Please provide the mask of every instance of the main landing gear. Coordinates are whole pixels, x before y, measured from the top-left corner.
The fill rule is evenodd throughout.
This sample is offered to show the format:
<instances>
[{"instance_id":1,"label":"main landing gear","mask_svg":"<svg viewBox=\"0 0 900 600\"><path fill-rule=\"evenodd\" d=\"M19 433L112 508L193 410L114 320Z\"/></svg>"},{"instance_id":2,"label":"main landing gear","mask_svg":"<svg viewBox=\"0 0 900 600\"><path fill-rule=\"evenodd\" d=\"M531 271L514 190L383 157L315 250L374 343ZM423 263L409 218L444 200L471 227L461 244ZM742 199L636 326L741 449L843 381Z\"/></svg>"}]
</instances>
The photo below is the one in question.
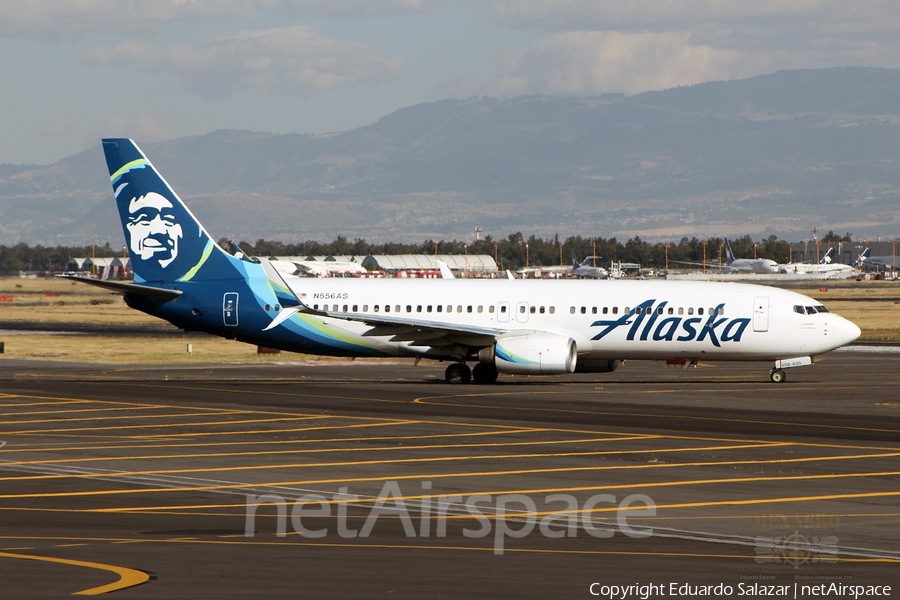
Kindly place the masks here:
<instances>
[{"instance_id":1,"label":"main landing gear","mask_svg":"<svg viewBox=\"0 0 900 600\"><path fill-rule=\"evenodd\" d=\"M463 363L453 363L448 366L445 372L445 380L450 384L466 384L473 380L477 384L490 384L496 381L499 373L494 365L486 363L477 363L473 370Z\"/></svg>"},{"instance_id":2,"label":"main landing gear","mask_svg":"<svg viewBox=\"0 0 900 600\"><path fill-rule=\"evenodd\" d=\"M449 365L445 371L445 380L450 384L467 384L471 379L472 373L469 367L463 363L454 363Z\"/></svg>"}]
</instances>

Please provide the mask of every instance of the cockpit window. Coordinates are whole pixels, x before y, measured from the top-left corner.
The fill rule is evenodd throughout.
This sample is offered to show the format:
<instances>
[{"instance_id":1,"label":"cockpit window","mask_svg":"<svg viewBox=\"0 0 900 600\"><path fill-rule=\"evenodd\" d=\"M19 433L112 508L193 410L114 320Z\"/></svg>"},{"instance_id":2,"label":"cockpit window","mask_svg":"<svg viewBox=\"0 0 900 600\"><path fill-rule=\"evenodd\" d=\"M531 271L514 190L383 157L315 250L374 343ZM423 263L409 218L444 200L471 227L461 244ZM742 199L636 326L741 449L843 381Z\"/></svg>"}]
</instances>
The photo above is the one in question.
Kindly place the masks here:
<instances>
[{"instance_id":1,"label":"cockpit window","mask_svg":"<svg viewBox=\"0 0 900 600\"><path fill-rule=\"evenodd\" d=\"M801 314L805 314L805 309L803 306L799 305L794 305L792 310L796 313Z\"/></svg>"},{"instance_id":2,"label":"cockpit window","mask_svg":"<svg viewBox=\"0 0 900 600\"><path fill-rule=\"evenodd\" d=\"M815 307L818 313L827 313L829 312L827 308L823 305L818 305L816 306Z\"/></svg>"},{"instance_id":3,"label":"cockpit window","mask_svg":"<svg viewBox=\"0 0 900 600\"><path fill-rule=\"evenodd\" d=\"M816 308L812 306L806 306L806 313L810 315L815 314L817 313Z\"/></svg>"}]
</instances>

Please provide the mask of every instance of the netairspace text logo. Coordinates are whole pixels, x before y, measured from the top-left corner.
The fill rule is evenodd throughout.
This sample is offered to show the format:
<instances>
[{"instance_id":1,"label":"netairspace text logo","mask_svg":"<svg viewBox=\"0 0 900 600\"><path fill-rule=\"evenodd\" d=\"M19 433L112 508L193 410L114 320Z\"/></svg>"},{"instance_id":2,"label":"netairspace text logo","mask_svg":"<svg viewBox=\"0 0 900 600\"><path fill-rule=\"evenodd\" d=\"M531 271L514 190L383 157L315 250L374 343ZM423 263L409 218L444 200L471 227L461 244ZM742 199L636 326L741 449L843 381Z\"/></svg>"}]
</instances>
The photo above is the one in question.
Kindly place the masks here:
<instances>
[{"instance_id":1,"label":"netairspace text logo","mask_svg":"<svg viewBox=\"0 0 900 600\"><path fill-rule=\"evenodd\" d=\"M465 537L478 539L493 536L494 555L503 555L506 539L520 539L537 532L547 538L577 537L579 529L596 538L614 537L616 528L627 537L642 538L652 536L652 528L631 526L628 517L652 517L656 515L656 503L645 494L630 494L620 501L612 494L595 494L580 504L575 496L568 494L551 494L544 497L545 506L560 509L539 511L533 498L523 494L434 495L425 493L408 500L403 496L397 481L387 481L374 500L350 493L345 486L329 497L323 494L306 494L292 502L277 494L246 495L245 537L254 537L256 530L256 514L261 505L274 505L277 511L276 536L287 536L288 506L291 505L289 518L293 530L302 537L312 539L324 538L331 533L327 528L310 529L303 519L335 517L336 532L343 539L368 538L371 534L380 516L389 516L399 519L407 538L447 537L447 518L475 519L480 527L475 529L466 528L461 531ZM370 508L362 528L352 530L347 523L350 504ZM615 513L615 525L599 522L596 518L597 513ZM431 489L431 482L425 481L421 487L426 492Z\"/></svg>"}]
</instances>

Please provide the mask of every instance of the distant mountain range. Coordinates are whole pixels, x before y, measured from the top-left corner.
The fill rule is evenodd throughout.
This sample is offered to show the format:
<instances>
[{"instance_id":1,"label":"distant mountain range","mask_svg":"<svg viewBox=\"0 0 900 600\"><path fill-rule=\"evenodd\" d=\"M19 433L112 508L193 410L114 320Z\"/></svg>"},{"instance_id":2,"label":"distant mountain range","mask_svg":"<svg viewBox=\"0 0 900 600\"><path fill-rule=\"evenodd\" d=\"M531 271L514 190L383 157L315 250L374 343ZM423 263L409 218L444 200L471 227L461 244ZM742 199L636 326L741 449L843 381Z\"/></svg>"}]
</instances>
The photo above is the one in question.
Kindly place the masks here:
<instances>
[{"instance_id":1,"label":"distant mountain range","mask_svg":"<svg viewBox=\"0 0 900 600\"><path fill-rule=\"evenodd\" d=\"M379 241L470 238L476 223L496 238L518 231L543 237L575 234L676 240L685 235L777 235L789 239L808 239L810 227L871 236L900 234L900 69L848 68L784 71L744 80L708 83L631 96L476 98L425 103L398 110L368 126L329 135L276 134L226 130L158 143L139 144L215 237L227 236L240 240L333 240L337 235ZM99 139L94 147L49 166L0 165L0 243L59 244L122 243Z\"/></svg>"}]
</instances>

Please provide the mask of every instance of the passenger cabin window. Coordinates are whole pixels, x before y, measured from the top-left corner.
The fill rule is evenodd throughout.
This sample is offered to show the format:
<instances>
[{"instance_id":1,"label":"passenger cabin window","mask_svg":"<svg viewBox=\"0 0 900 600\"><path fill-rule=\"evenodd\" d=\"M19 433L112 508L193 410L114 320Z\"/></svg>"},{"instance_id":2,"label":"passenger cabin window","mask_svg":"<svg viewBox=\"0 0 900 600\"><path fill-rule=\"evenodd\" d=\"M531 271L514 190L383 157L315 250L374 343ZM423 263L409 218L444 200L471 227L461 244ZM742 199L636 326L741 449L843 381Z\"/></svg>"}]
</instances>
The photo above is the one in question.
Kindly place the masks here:
<instances>
[{"instance_id":1,"label":"passenger cabin window","mask_svg":"<svg viewBox=\"0 0 900 600\"><path fill-rule=\"evenodd\" d=\"M271 307L269 304L265 304L265 308L264 306L266 312L270 311Z\"/></svg>"},{"instance_id":2,"label":"passenger cabin window","mask_svg":"<svg viewBox=\"0 0 900 600\"><path fill-rule=\"evenodd\" d=\"M386 312L390 312L391 310L391 306L389 305L385 305L384 310Z\"/></svg>"},{"instance_id":3,"label":"passenger cabin window","mask_svg":"<svg viewBox=\"0 0 900 600\"><path fill-rule=\"evenodd\" d=\"M483 305L478 305L477 309L477 313L482 313L483 311Z\"/></svg>"},{"instance_id":4,"label":"passenger cabin window","mask_svg":"<svg viewBox=\"0 0 900 600\"><path fill-rule=\"evenodd\" d=\"M437 305L436 309L439 313L443 311L443 305Z\"/></svg>"},{"instance_id":5,"label":"passenger cabin window","mask_svg":"<svg viewBox=\"0 0 900 600\"><path fill-rule=\"evenodd\" d=\"M618 307L613 307L612 310L612 314L618 314Z\"/></svg>"},{"instance_id":6,"label":"passenger cabin window","mask_svg":"<svg viewBox=\"0 0 900 600\"><path fill-rule=\"evenodd\" d=\"M576 310L577 309L573 306L571 307L570 308L570 314L575 314Z\"/></svg>"},{"instance_id":7,"label":"passenger cabin window","mask_svg":"<svg viewBox=\"0 0 900 600\"><path fill-rule=\"evenodd\" d=\"M401 312L401 306L399 305L395 305L395 312Z\"/></svg>"},{"instance_id":8,"label":"passenger cabin window","mask_svg":"<svg viewBox=\"0 0 900 600\"><path fill-rule=\"evenodd\" d=\"M689 307L687 313L688 315L692 315L694 314L694 310L693 307Z\"/></svg>"},{"instance_id":9,"label":"passenger cabin window","mask_svg":"<svg viewBox=\"0 0 900 600\"><path fill-rule=\"evenodd\" d=\"M353 305L352 307L352 311L354 312L358 312L358 305Z\"/></svg>"},{"instance_id":10,"label":"passenger cabin window","mask_svg":"<svg viewBox=\"0 0 900 600\"><path fill-rule=\"evenodd\" d=\"M493 314L495 310L495 309L494 305L490 305L488 308L488 312L491 314Z\"/></svg>"},{"instance_id":11,"label":"passenger cabin window","mask_svg":"<svg viewBox=\"0 0 900 600\"><path fill-rule=\"evenodd\" d=\"M702 315L704 314L704 310L703 308L699 308L697 313L698 315Z\"/></svg>"},{"instance_id":12,"label":"passenger cabin window","mask_svg":"<svg viewBox=\"0 0 900 600\"><path fill-rule=\"evenodd\" d=\"M432 306L430 305L428 305L426 309L427 314L432 312Z\"/></svg>"},{"instance_id":13,"label":"passenger cabin window","mask_svg":"<svg viewBox=\"0 0 900 600\"><path fill-rule=\"evenodd\" d=\"M422 311L422 305L417 305L416 310L416 312L421 313Z\"/></svg>"},{"instance_id":14,"label":"passenger cabin window","mask_svg":"<svg viewBox=\"0 0 900 600\"><path fill-rule=\"evenodd\" d=\"M684 309L683 307L679 307L678 310L678 315L683 315L684 313Z\"/></svg>"},{"instance_id":15,"label":"passenger cabin window","mask_svg":"<svg viewBox=\"0 0 900 600\"><path fill-rule=\"evenodd\" d=\"M608 307L603 307L602 312L603 315L608 314Z\"/></svg>"},{"instance_id":16,"label":"passenger cabin window","mask_svg":"<svg viewBox=\"0 0 900 600\"><path fill-rule=\"evenodd\" d=\"M406 311L407 313L411 313L412 311L412 307L411 305L407 305L406 307Z\"/></svg>"},{"instance_id":17,"label":"passenger cabin window","mask_svg":"<svg viewBox=\"0 0 900 600\"><path fill-rule=\"evenodd\" d=\"M502 313L506 313L507 311L507 306L504 305L500 307L500 312Z\"/></svg>"},{"instance_id":18,"label":"passenger cabin window","mask_svg":"<svg viewBox=\"0 0 900 600\"><path fill-rule=\"evenodd\" d=\"M520 314L524 314L526 311L526 307L523 305L522 304L519 308L519 310Z\"/></svg>"},{"instance_id":19,"label":"passenger cabin window","mask_svg":"<svg viewBox=\"0 0 900 600\"><path fill-rule=\"evenodd\" d=\"M343 305L343 309L342 307L343 312L348 312L348 305Z\"/></svg>"},{"instance_id":20,"label":"passenger cabin window","mask_svg":"<svg viewBox=\"0 0 900 600\"><path fill-rule=\"evenodd\" d=\"M468 304L466 312L468 313L472 313L473 312L473 308L470 304L469 306Z\"/></svg>"},{"instance_id":21,"label":"passenger cabin window","mask_svg":"<svg viewBox=\"0 0 900 600\"><path fill-rule=\"evenodd\" d=\"M598 312L598 308L596 307L592 307L592 314L597 314Z\"/></svg>"},{"instance_id":22,"label":"passenger cabin window","mask_svg":"<svg viewBox=\"0 0 900 600\"><path fill-rule=\"evenodd\" d=\"M536 312L536 308L533 304L530 308L530 312L531 314L535 314Z\"/></svg>"},{"instance_id":23,"label":"passenger cabin window","mask_svg":"<svg viewBox=\"0 0 900 600\"><path fill-rule=\"evenodd\" d=\"M464 308L460 305L457 306L457 311L458 313L462 313L463 309Z\"/></svg>"},{"instance_id":24,"label":"passenger cabin window","mask_svg":"<svg viewBox=\"0 0 900 600\"><path fill-rule=\"evenodd\" d=\"M555 308L556 307L552 306L550 307L549 308L549 313L551 314L555 314Z\"/></svg>"},{"instance_id":25,"label":"passenger cabin window","mask_svg":"<svg viewBox=\"0 0 900 600\"><path fill-rule=\"evenodd\" d=\"M674 313L674 309L673 307L669 307L668 309L668 313L669 315L673 315Z\"/></svg>"},{"instance_id":26,"label":"passenger cabin window","mask_svg":"<svg viewBox=\"0 0 900 600\"><path fill-rule=\"evenodd\" d=\"M541 306L539 310L540 314L544 314L545 312L545 307L543 306Z\"/></svg>"},{"instance_id":27,"label":"passenger cabin window","mask_svg":"<svg viewBox=\"0 0 900 600\"><path fill-rule=\"evenodd\" d=\"M377 313L379 312L379 305L374 305L373 308L374 312Z\"/></svg>"},{"instance_id":28,"label":"passenger cabin window","mask_svg":"<svg viewBox=\"0 0 900 600\"><path fill-rule=\"evenodd\" d=\"M582 306L580 310L581 314L586 314L586 307Z\"/></svg>"}]
</instances>

